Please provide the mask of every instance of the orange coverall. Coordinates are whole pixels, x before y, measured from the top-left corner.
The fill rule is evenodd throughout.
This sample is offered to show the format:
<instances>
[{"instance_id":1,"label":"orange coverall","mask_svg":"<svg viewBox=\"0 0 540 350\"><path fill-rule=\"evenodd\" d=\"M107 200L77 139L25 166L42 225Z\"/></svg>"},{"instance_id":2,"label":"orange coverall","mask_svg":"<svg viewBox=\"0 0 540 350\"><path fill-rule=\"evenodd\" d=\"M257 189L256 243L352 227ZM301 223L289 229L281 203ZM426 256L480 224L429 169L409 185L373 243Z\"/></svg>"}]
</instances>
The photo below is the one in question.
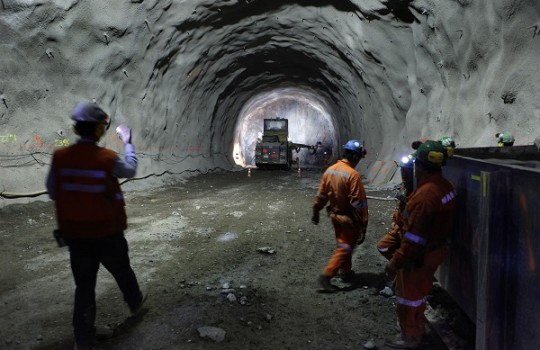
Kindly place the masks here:
<instances>
[{"instance_id":1,"label":"orange coverall","mask_svg":"<svg viewBox=\"0 0 540 350\"><path fill-rule=\"evenodd\" d=\"M399 200L393 215L392 227L379 241L377 244L377 248L380 254L384 256L387 260L391 260L392 257L395 251L400 247L403 236L406 231L406 218L404 217L406 210L405 201Z\"/></svg>"},{"instance_id":2,"label":"orange coverall","mask_svg":"<svg viewBox=\"0 0 540 350\"><path fill-rule=\"evenodd\" d=\"M406 209L408 214L407 223L407 230L404 235L400 247L392 256L391 262L397 270L396 281L396 292L397 314L402 333L419 341L424 334L425 320L424 312L426 308L426 300L432 286L435 271L448 255L448 240L453 230L456 207L456 193L452 184L444 178L441 173L435 173L420 183L416 191L412 193L407 202Z\"/></svg>"},{"instance_id":3,"label":"orange coverall","mask_svg":"<svg viewBox=\"0 0 540 350\"><path fill-rule=\"evenodd\" d=\"M366 196L360 173L356 171L348 160L344 159L338 161L327 169L323 175L319 188L318 193L314 200L313 211L320 211L329 202L328 214L332 221L334 227L337 247L332 257L323 271L323 274L328 277L334 277L341 269L341 273L345 274L350 272L352 268L352 253L362 235L365 235L368 223L368 209Z\"/></svg>"}]
</instances>

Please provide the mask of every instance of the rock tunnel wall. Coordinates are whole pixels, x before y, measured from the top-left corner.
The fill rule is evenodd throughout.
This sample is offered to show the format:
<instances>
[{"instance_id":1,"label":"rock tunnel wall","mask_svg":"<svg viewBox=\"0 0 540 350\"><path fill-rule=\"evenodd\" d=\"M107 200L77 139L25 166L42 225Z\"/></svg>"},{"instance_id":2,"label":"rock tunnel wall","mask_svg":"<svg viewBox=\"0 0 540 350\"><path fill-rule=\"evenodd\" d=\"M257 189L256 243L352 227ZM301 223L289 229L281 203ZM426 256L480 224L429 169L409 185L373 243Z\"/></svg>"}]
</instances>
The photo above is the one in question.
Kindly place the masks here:
<instances>
[{"instance_id":1,"label":"rock tunnel wall","mask_svg":"<svg viewBox=\"0 0 540 350\"><path fill-rule=\"evenodd\" d=\"M453 136L460 147L493 145L496 131L513 131L518 144L532 143L540 127L539 99L540 3L532 0L377 1L283 0L204 1L14 0L0 0L0 174L2 192L23 193L44 190L44 180L54 149L72 143L76 138L71 129L70 112L78 101L94 101L113 116L113 125L126 121L132 127L140 165L138 176L147 178L127 184L132 188L144 188L172 181L174 176L233 168L233 140L241 109L256 94L283 88L306 89L322 98L335 122L336 145L341 145L350 137L364 140L370 156L366 164L378 159L394 160L407 150L411 140L421 137ZM101 144L121 152L122 148L111 129Z\"/></svg>"}]
</instances>

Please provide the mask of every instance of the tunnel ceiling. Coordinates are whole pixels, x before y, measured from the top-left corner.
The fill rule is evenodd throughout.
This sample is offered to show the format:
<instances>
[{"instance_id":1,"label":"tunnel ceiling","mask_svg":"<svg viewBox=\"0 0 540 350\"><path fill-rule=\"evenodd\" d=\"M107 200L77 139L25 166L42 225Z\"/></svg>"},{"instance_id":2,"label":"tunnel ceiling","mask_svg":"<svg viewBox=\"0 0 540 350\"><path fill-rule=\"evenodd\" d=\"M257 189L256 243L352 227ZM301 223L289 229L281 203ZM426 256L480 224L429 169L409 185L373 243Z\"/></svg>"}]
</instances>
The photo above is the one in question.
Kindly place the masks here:
<instances>
[{"instance_id":1,"label":"tunnel ceiling","mask_svg":"<svg viewBox=\"0 0 540 350\"><path fill-rule=\"evenodd\" d=\"M352 137L364 140L370 156L367 164L378 159L393 159L407 150L411 140L421 137L453 136L460 147L492 145L494 133L503 130L513 131L518 143L532 142L540 124L540 110L537 97L539 73L536 62L539 52L538 30L539 4L533 1L489 0L480 1L460 0L442 2L433 0L297 1L265 0L222 1L136 0L117 2L102 0L1 0L0 5L0 43L3 53L0 59L0 122L4 187L13 191L32 190L45 174L52 151L75 140L68 117L71 109L81 100L95 101L113 116L113 122L127 122L132 126L140 161L139 175L173 174L231 167L234 163L233 150L239 118L249 101L262 94L295 89L308 92L322 102L332 121L336 146ZM122 151L114 135L107 135L102 144ZM28 180L21 180L29 169L35 170Z\"/></svg>"}]
</instances>

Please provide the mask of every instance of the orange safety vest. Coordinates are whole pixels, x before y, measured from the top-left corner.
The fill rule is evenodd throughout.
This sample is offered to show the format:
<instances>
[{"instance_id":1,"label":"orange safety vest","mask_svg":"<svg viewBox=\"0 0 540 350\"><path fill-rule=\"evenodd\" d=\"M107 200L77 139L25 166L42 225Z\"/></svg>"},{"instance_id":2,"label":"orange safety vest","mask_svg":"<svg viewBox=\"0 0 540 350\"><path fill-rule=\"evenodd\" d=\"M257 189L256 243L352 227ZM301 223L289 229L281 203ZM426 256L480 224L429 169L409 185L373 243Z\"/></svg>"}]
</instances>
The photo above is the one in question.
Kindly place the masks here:
<instances>
[{"instance_id":1,"label":"orange safety vest","mask_svg":"<svg viewBox=\"0 0 540 350\"><path fill-rule=\"evenodd\" d=\"M123 196L118 180L111 175L115 164L116 152L98 146L92 143L78 143L63 149L58 150L54 153L52 166L55 177L56 211L59 228L63 236L73 238L96 238L119 233L126 229L127 221Z\"/></svg>"}]
</instances>

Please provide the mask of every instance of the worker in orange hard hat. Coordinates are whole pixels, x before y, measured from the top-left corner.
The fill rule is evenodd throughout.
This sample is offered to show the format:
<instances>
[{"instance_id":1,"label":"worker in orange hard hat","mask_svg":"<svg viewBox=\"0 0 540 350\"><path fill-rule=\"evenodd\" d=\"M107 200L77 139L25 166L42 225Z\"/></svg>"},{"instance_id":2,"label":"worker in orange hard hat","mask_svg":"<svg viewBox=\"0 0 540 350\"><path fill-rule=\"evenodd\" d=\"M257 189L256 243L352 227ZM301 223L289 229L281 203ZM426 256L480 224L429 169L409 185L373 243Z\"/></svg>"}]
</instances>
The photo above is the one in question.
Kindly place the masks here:
<instances>
[{"instance_id":1,"label":"worker in orange hard hat","mask_svg":"<svg viewBox=\"0 0 540 350\"><path fill-rule=\"evenodd\" d=\"M453 230L457 203L455 190L452 184L442 176L442 166L446 164L447 157L447 149L438 141L429 140L419 145L414 155L414 171L418 184L416 189L409 197L406 204L406 231L403 236L400 247L394 253L385 268L385 276L389 281L395 278L396 310L401 331L396 339L387 341L385 345L391 348L404 349L413 349L419 347L425 330L425 318L426 300L432 286L435 271L448 255L448 240Z\"/></svg>"},{"instance_id":2,"label":"worker in orange hard hat","mask_svg":"<svg viewBox=\"0 0 540 350\"><path fill-rule=\"evenodd\" d=\"M319 278L319 283L325 292L335 292L340 289L331 283L331 279L339 273L343 282L348 283L352 281L354 274L352 267L352 254L356 246L364 241L368 222L368 214L367 199L360 173L354 169L366 154L366 150L361 142L357 140L350 140L343 146L344 150L343 158L327 169L322 176L317 195L314 200L312 221L315 225L319 223L319 212L328 203L327 211L334 227L337 246L335 251Z\"/></svg>"},{"instance_id":3,"label":"worker in orange hard hat","mask_svg":"<svg viewBox=\"0 0 540 350\"><path fill-rule=\"evenodd\" d=\"M146 294L140 288L128 256L128 245L123 232L127 226L124 198L117 178L131 178L136 174L137 160L132 142L131 129L123 124L117 127L118 135L125 145L125 155L123 160L114 151L98 146L97 143L106 132L110 124L111 117L95 104L81 103L73 111L71 119L75 121L74 130L80 137L75 144L55 151L46 184L49 196L55 201L56 213L59 230L54 234L60 244L65 244L69 247L71 268L76 286L73 316L72 320L75 338L75 350L91 349L95 340L96 330L95 325L96 311L95 288L98 270L101 263L113 275L132 313L137 313L145 302Z\"/></svg>"}]
</instances>

